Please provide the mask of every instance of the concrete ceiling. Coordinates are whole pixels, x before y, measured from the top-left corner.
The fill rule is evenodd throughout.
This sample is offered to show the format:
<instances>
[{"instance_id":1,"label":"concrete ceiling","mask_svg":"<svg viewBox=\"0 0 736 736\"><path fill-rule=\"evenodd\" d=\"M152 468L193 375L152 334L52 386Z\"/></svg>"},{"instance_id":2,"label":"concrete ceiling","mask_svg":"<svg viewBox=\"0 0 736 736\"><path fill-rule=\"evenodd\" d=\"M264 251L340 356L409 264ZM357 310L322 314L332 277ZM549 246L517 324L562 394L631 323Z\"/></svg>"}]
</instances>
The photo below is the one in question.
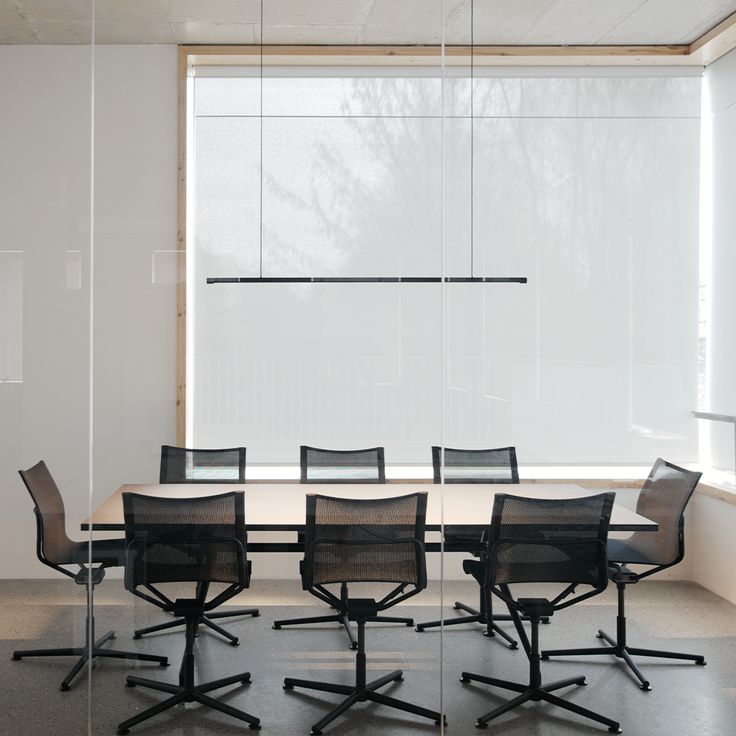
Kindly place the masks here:
<instances>
[{"instance_id":1,"label":"concrete ceiling","mask_svg":"<svg viewBox=\"0 0 736 736\"><path fill-rule=\"evenodd\" d=\"M736 0L473 0L473 42L478 45L655 45L690 44L736 10ZM263 0L264 44L357 45L439 44L443 21L447 44L468 44L471 39L471 0L355 0ZM261 0L95 0L94 42L103 44L259 44ZM0 0L0 44L78 44L91 42L93 0Z\"/></svg>"}]
</instances>

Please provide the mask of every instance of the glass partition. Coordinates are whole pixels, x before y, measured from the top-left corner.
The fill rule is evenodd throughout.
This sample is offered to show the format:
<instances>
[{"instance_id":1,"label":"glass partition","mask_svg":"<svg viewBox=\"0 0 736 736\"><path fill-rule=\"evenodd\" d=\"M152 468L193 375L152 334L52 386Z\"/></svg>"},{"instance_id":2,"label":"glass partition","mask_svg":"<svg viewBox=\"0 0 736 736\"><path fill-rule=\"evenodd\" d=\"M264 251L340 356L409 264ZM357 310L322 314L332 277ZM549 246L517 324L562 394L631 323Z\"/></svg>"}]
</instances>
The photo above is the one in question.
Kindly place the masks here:
<instances>
[{"instance_id":1,"label":"glass partition","mask_svg":"<svg viewBox=\"0 0 736 736\"><path fill-rule=\"evenodd\" d=\"M8 490L0 574L6 618L1 673L20 684L12 708L0 709L0 731L113 733L233 733L257 718L274 733L353 732L377 727L400 734L446 730L439 713L461 734L489 707L485 690L457 682L461 672L527 671L517 629L507 620L488 621L488 598L476 577L501 465L480 466L464 454L450 472L452 450L506 449L514 493L563 477L589 481L592 467L606 478L664 457L680 464L697 462L699 447L692 416L698 392L698 200L700 70L681 67L511 66L477 45L491 43L488 4L428 2L422 7L436 28L403 15L405 38L422 39L421 47L370 46L351 21L364 3L321 4L298 13L275 0L215 7L203 27L181 2L168 7L168 30L143 35L135 7L85 5L68 45L0 45L0 90L11 114L0 144L0 212L5 234L0 254L0 473ZM16 472L44 459L64 500L66 531L81 547L62 546L75 562L105 562L104 580L95 577L94 630L85 605L85 576L72 580L37 560L35 537L54 524L36 525L31 500ZM417 548L405 506L361 517L362 504L329 509L327 541L318 537L319 495L364 502L427 493L425 547ZM194 500L232 492L243 499L247 539L235 518L193 548L173 538L182 518L231 513ZM157 565L164 504L127 551L122 492L168 499L164 564ZM328 716L341 700L379 678L375 690L424 709L400 713L384 700ZM63 680L93 632L102 640L96 668L84 664L71 682ZM302 44L314 25L329 30L330 44ZM38 647L68 647L68 657L25 657ZM189 38L200 40L205 25L214 47L177 46ZM176 695L193 707L150 709ZM397 37L377 24L383 44Z\"/></svg>"},{"instance_id":2,"label":"glass partition","mask_svg":"<svg viewBox=\"0 0 736 736\"><path fill-rule=\"evenodd\" d=\"M115 609L132 650L170 658L167 671L149 662L131 663L117 678L133 677L104 717L107 726L175 733L232 733L258 717L266 731L300 735L327 717L346 687L360 687L393 672L376 690L424 708L423 715L382 706L350 708L324 729L347 732L381 721L402 733L435 726L441 706L442 630L414 631L415 624L440 620L442 498L432 484L431 446L441 443L442 187L442 75L440 47L418 66L387 64L385 58L300 48L282 4L266 1L236 11L243 22L237 48L99 45L96 50L95 485L100 507L116 490L178 497L180 505L212 493L243 492L250 586L199 620L196 642L175 619L187 618L185 609L135 597L116 579ZM399 590L388 559L357 569L323 585L305 557L307 493L365 501L428 492L426 552ZM154 714L145 711L193 682L184 698L214 679L235 678L210 693L224 707L173 708ZM381 447L386 481L378 485L359 482L380 474L375 463L344 451ZM310 483L300 483L302 446L338 451L304 471ZM201 450L245 448L245 483L237 475L241 454L163 451L162 445ZM328 28L341 24L345 8L311 9ZM159 585L172 600L192 594L183 580ZM360 600L378 600L363 637ZM391 523L376 523L380 534L394 534L407 526L392 516ZM334 693L308 689L305 681L338 685ZM212 24L233 22L231 14L213 11ZM136 678L169 683L165 694ZM121 535L120 499L113 525ZM178 667L188 646L194 656ZM209 596L223 591L220 578Z\"/></svg>"},{"instance_id":3,"label":"glass partition","mask_svg":"<svg viewBox=\"0 0 736 736\"><path fill-rule=\"evenodd\" d=\"M3 705L0 709L0 733L77 732L88 720L91 670L83 655L87 640L87 579L74 576L89 552L79 523L88 515L91 488L90 465L91 424L90 420L92 157L93 50L90 35L90 9L84 2L76 11L76 20L85 29L68 45L33 45L42 30L34 19L21 30L14 23L14 10L3 11L3 40L0 46L0 93L4 113L0 143L0 218L3 230L0 249L0 482L3 489L3 510L0 524L0 597L3 618L0 627L0 679L3 683ZM57 703L53 708L39 708L39 703Z\"/></svg>"}]
</instances>

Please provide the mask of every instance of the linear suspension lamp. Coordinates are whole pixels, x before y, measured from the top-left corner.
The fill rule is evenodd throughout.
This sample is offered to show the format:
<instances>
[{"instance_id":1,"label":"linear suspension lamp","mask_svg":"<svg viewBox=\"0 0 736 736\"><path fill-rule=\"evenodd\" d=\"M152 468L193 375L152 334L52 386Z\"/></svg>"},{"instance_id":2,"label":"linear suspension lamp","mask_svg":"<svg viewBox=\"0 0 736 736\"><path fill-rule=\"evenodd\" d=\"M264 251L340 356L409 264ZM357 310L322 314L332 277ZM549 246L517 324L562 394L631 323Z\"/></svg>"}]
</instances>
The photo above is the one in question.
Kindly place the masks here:
<instances>
[{"instance_id":1,"label":"linear suspension lamp","mask_svg":"<svg viewBox=\"0 0 736 736\"><path fill-rule=\"evenodd\" d=\"M207 277L206 281L207 285L216 284L246 283L250 284L267 283L399 283L513 283L526 284L528 280L526 276L498 277L437 277L433 276L421 277L341 277Z\"/></svg>"},{"instance_id":2,"label":"linear suspension lamp","mask_svg":"<svg viewBox=\"0 0 736 736\"><path fill-rule=\"evenodd\" d=\"M422 276L418 277L402 276L343 276L321 277L295 276L263 277L263 270L263 99L263 47L264 39L263 0L260 0L260 77L261 89L260 100L261 104L260 117L260 207L261 213L259 243L259 277L206 277L207 285L226 284L280 284L381 283L506 283L528 284L527 276L474 276L474 194L474 127L473 123L474 113L474 2L471 0L470 9L471 18L470 43L471 54L470 59L470 190L470 276Z\"/></svg>"}]
</instances>

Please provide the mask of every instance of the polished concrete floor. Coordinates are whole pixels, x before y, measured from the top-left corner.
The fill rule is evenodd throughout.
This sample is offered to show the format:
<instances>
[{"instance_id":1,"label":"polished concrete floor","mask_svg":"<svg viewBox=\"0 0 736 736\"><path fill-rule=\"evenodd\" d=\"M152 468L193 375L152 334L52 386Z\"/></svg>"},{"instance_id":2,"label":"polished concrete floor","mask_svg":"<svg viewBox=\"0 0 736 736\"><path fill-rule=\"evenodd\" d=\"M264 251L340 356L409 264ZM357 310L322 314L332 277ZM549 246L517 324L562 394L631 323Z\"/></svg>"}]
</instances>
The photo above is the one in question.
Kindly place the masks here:
<instances>
[{"instance_id":1,"label":"polished concrete floor","mask_svg":"<svg viewBox=\"0 0 736 736\"><path fill-rule=\"evenodd\" d=\"M175 682L182 646L182 633L169 633L133 641L131 630L165 618L147 603L130 598L119 580L106 580L99 589L95 604L98 632L116 629L115 647L168 655L173 665L167 669L123 661L97 660L90 677L81 675L68 693L57 688L73 662L69 658L10 660L13 649L77 645L84 639L84 592L69 580L0 581L0 733L4 736L115 734L117 723L166 697L163 693L123 687L126 673ZM620 663L607 656L543 662L543 678L548 681L579 674L587 675L588 687L567 687L560 695L620 721L624 733L646 736L711 736L736 734L736 607L694 584L648 581L631 588L628 595L629 639L631 644L704 654L707 667L641 658L639 663L653 685L652 691L644 693ZM234 706L252 712L262 720L263 734L309 734L309 727L339 702L341 696L281 688L284 675L351 684L354 660L343 632L330 625L275 631L270 626L276 618L326 613L292 581L253 581L253 587L232 604L260 607L261 617L230 620L226 625L242 639L237 648L206 632L197 642L197 677L203 681L249 669L253 684L212 693ZM462 669L523 682L529 674L524 652L511 650L498 639L485 639L476 624L418 633L403 626L375 624L367 633L369 678L399 667L405 671L405 681L384 687L386 694L437 709L443 702L450 734L475 734L475 720L514 694L483 685L458 682ZM542 647L595 646L597 627L615 632L615 588L600 596L556 614L550 625L541 628ZM519 736L548 736L607 733L607 729L542 703L529 703L491 723L487 732ZM335 736L382 734L408 736L440 734L439 728L421 718L370 704L359 704L324 731ZM248 730L226 716L195 706L179 706L131 730L131 734L193 736L242 734ZM439 614L439 591L437 585L392 611L427 621ZM471 582L446 583L443 597L450 607L455 598L473 603L478 591Z\"/></svg>"}]
</instances>

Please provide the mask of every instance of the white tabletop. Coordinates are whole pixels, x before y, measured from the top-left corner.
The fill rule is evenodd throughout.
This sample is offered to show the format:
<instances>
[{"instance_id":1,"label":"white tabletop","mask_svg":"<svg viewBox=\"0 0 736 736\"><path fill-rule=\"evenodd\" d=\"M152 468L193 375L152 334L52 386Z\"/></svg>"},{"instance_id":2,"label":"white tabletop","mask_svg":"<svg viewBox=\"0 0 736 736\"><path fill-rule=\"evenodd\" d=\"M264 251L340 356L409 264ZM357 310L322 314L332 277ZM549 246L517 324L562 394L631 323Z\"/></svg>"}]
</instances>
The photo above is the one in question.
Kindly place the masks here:
<instances>
[{"instance_id":1,"label":"white tabletop","mask_svg":"<svg viewBox=\"0 0 736 736\"><path fill-rule=\"evenodd\" d=\"M92 517L93 528L97 530L122 530L124 526L122 492L129 492L171 498L205 496L234 491L244 491L246 523L250 529L266 528L273 529L299 528L305 522L305 495L310 493L349 498L393 497L418 492L428 492L427 526L452 525L481 525L489 523L495 493L503 493L535 498L577 498L597 494L601 491L590 491L573 484L460 484L436 485L432 483L346 484L254 483L243 484L126 484L121 486L94 511ZM610 529L616 531L657 530L655 523L617 502L613 506ZM86 519L81 527L86 530L89 525Z\"/></svg>"}]
</instances>

